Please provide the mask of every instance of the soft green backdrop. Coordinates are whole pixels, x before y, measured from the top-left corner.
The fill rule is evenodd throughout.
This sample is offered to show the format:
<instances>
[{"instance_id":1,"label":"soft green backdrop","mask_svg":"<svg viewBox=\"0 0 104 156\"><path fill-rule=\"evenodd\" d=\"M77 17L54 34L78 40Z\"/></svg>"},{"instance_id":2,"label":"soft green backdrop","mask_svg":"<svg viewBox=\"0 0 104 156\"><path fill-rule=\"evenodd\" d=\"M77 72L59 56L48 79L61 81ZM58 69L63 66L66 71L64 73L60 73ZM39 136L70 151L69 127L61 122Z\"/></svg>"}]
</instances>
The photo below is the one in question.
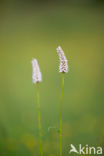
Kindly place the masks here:
<instances>
[{"instance_id":1,"label":"soft green backdrop","mask_svg":"<svg viewBox=\"0 0 104 156\"><path fill-rule=\"evenodd\" d=\"M58 70L59 62L56 50L57 46L61 45L65 52L69 66L69 73L65 75L64 101L63 106L63 155L67 156L70 148L69 146L72 142L77 148L79 144L93 146L104 146L104 94L103 96L104 82L103 74L104 66L104 13L104 9L103 5L91 3L87 4L81 4L45 3L22 3L21 1L13 3L6 1L4 3L0 3L0 156L39 156L39 145L37 113L36 90L35 86L32 82L32 67L31 63L32 57L37 58L42 72L43 81L40 85L41 103L41 113L43 132L43 140L44 156L59 156L59 150L58 135L54 127L59 127L59 105L61 85L61 75ZM48 131L49 127L51 131Z\"/></svg>"}]
</instances>

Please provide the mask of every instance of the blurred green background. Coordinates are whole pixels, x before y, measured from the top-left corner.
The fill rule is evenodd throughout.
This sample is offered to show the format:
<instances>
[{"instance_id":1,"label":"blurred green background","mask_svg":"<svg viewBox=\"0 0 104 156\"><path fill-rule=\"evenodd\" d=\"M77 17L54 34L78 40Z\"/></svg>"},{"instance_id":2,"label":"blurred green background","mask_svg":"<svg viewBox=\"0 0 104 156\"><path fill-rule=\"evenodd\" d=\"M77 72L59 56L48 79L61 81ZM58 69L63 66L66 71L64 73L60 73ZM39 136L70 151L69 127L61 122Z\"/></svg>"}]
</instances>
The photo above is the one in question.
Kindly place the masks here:
<instances>
[{"instance_id":1,"label":"blurred green background","mask_svg":"<svg viewBox=\"0 0 104 156\"><path fill-rule=\"evenodd\" d=\"M38 123L37 116L36 88L34 84L32 84L32 67L31 63L32 57L37 58L42 72L43 81L40 85L41 103L41 113L43 133L43 147L45 156L59 156L59 137L54 127L59 127L59 109L61 85L61 75L58 70L59 60L56 51L58 45L62 46L68 60L70 70L65 76L64 100L63 107L63 155L67 156L70 148L69 145L74 144L77 148L79 144L93 146L104 146L104 97L103 93L104 89L103 83L104 57L104 8L103 1L95 1L97 0L85 1L52 1L44 0L46 1L11 0L9 1L5 0L0 2L0 156L40 156L39 149Z\"/></svg>"}]
</instances>

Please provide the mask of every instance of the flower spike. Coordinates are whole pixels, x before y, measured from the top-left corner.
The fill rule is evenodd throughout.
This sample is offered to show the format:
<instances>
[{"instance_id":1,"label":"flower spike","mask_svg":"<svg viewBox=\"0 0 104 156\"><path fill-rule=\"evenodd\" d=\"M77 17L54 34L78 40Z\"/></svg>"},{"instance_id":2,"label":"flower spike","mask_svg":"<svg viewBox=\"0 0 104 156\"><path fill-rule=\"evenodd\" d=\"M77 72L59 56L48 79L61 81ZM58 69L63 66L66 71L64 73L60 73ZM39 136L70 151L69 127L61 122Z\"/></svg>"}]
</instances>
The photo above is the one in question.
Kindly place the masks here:
<instances>
[{"instance_id":1,"label":"flower spike","mask_svg":"<svg viewBox=\"0 0 104 156\"><path fill-rule=\"evenodd\" d=\"M38 63L39 62L35 59L32 59L32 65L33 71L32 75L33 83L37 83L42 81L42 77Z\"/></svg>"},{"instance_id":2,"label":"flower spike","mask_svg":"<svg viewBox=\"0 0 104 156\"><path fill-rule=\"evenodd\" d=\"M57 49L56 49L59 56L60 62L59 68L59 72L63 73L67 73L68 71L68 63L66 62L68 62L64 53L64 52L60 46L59 45Z\"/></svg>"}]
</instances>

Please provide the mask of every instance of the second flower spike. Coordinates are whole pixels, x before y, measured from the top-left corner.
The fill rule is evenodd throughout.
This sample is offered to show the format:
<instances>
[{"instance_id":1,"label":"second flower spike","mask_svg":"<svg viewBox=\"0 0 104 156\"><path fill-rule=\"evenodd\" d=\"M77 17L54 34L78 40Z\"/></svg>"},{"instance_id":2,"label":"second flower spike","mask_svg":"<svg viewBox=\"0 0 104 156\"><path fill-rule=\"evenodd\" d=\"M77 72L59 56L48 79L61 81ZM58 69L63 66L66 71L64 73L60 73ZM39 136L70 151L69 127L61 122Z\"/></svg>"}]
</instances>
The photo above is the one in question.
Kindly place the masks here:
<instances>
[{"instance_id":1,"label":"second flower spike","mask_svg":"<svg viewBox=\"0 0 104 156\"><path fill-rule=\"evenodd\" d=\"M68 63L66 62L68 62L64 53L64 52L60 46L59 45L57 49L56 49L59 56L60 62L59 68L59 72L66 73L68 72Z\"/></svg>"}]
</instances>

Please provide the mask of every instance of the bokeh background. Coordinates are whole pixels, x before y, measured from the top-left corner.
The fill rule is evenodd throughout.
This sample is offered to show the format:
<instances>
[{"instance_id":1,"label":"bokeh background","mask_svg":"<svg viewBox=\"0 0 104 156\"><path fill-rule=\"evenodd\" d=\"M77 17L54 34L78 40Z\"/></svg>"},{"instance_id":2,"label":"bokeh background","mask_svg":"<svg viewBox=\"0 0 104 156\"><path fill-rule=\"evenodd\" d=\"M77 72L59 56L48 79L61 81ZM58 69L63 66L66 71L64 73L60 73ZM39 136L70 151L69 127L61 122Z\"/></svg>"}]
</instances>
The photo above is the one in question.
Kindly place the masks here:
<instances>
[{"instance_id":1,"label":"bokeh background","mask_svg":"<svg viewBox=\"0 0 104 156\"><path fill-rule=\"evenodd\" d=\"M32 68L31 61L33 57L38 59L41 70L42 71L43 81L40 85L41 105L41 113L43 133L43 148L45 156L59 156L59 135L56 130L59 126L59 109L61 85L61 75L58 70L59 62L56 50L57 46L61 45L65 52L69 66L69 73L65 75L64 101L63 106L63 155L67 156L70 148L69 145L74 144L77 148L79 144L93 146L104 146L104 97L103 93L104 86L103 82L104 58L104 5L103 1L97 0L77 0L54 1L44 0L40 1L26 0L2 0L0 3L0 156L40 156L39 147L38 125L37 112L36 89L35 85L32 82Z\"/></svg>"}]
</instances>

